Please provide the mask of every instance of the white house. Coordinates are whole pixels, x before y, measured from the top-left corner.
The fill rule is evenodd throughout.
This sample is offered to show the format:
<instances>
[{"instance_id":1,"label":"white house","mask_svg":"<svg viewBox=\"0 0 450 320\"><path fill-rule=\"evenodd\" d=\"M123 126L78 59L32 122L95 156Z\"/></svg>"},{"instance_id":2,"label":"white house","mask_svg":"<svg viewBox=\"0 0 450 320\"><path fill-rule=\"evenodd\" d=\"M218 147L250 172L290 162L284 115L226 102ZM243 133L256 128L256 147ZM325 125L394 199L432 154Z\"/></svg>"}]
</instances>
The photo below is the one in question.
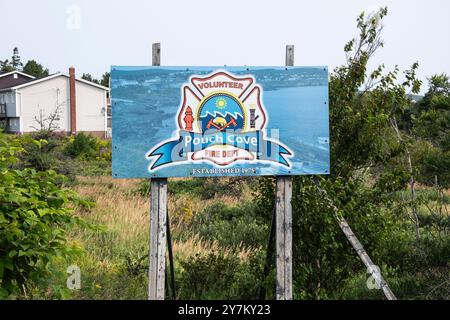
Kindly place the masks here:
<instances>
[{"instance_id":1,"label":"white house","mask_svg":"<svg viewBox=\"0 0 450 320\"><path fill-rule=\"evenodd\" d=\"M4 119L6 131L14 133L26 133L50 128L55 131L68 133L85 132L100 137L108 137L110 124L109 107L109 89L100 85L81 79L75 78L75 68L69 68L69 74L57 73L43 78L37 79L25 74L16 72L10 73L2 79L0 74L0 118ZM4 88L5 84L14 81L21 83Z\"/></svg>"}]
</instances>

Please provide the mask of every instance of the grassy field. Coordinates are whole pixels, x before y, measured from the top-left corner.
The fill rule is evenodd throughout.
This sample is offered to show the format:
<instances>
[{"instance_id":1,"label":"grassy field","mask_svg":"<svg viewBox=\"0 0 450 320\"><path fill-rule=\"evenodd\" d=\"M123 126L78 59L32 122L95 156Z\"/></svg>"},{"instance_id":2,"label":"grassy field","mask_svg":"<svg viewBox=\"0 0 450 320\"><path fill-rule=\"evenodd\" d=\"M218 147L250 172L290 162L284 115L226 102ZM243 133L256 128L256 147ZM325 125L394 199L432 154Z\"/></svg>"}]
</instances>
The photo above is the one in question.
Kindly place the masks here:
<instances>
[{"instance_id":1,"label":"grassy field","mask_svg":"<svg viewBox=\"0 0 450 320\"><path fill-rule=\"evenodd\" d=\"M260 245L266 243L269 231L267 221L259 221L253 212L252 181L221 181L219 186L215 185L217 181L208 182L217 187L214 191L212 187L199 193L197 188L205 188L205 180L193 179L175 179L170 181L168 206L173 243L176 286L176 297L185 299L245 298L256 298L261 284L267 287L269 293L274 285L274 270L265 282L261 282L261 274L266 250ZM95 202L95 206L87 210L81 208L76 211L77 215L101 226L101 230L94 231L78 227L70 232L70 240L84 248L84 253L69 263L80 266L82 279L82 289L77 291L70 291L66 298L83 299L147 299L148 246L149 230L149 207L148 182L144 180L119 180L104 176L91 177L78 177L73 189L81 195ZM450 190L444 190L439 196L433 188L418 186L418 199L428 199L418 207L423 230L427 229L430 221L438 219L429 212L442 212L442 218L448 217L450 198ZM342 298L384 298L380 290L368 290L366 285L367 275L362 267L360 271L346 285ZM393 269L390 275L389 268L385 275L395 290L420 290L412 287L415 279L398 279ZM433 232L446 232L448 220L442 222L442 230L433 230ZM61 261L57 268L63 269L68 262ZM408 191L398 195L399 199L409 196ZM236 183L235 188L223 188L229 183ZM445 204L440 206L442 200Z\"/></svg>"},{"instance_id":2,"label":"grassy field","mask_svg":"<svg viewBox=\"0 0 450 320\"><path fill-rule=\"evenodd\" d=\"M59 187L73 191L81 197L91 202L93 206L76 204L74 214L91 224L57 225L66 230L70 247L78 248L77 253L68 257L58 254L53 255L45 277L38 281L30 283L26 291L9 297L24 299L147 299L147 287L150 194L149 180L131 179L111 179L111 158L109 142L92 140L81 135L82 144L75 144L76 138L55 138L39 147L27 137L23 137L27 153L22 154L17 167L57 170L68 178ZM261 287L266 289L266 299L275 298L275 272L274 261L267 277L263 276L273 203L270 178L230 178L168 179L168 204L174 256L176 299L258 299ZM396 295L402 299L447 299L450 295L450 284L448 272L450 258L450 190L417 184L415 205L420 226L420 243L415 237L410 190L406 186L390 193L383 193L383 198L372 198L374 205L365 206L363 199L371 199L372 186L367 179L363 196L353 190L353 200L349 201L345 190L353 185L345 181L337 190L345 192L338 196L344 201L338 205L375 263L381 267L383 275ZM308 198L307 192L311 191L311 181L306 178L295 183L294 205L294 299L384 299L381 290L368 290L366 269L342 233L329 209L316 201L321 201L314 193ZM71 265L79 266L81 273L81 290L70 290L66 288L67 268ZM340 279L338 285L325 288L326 282ZM77 156L72 156L67 151L75 148ZM172 290L166 290L168 298L172 298Z\"/></svg>"},{"instance_id":3,"label":"grassy field","mask_svg":"<svg viewBox=\"0 0 450 320\"><path fill-rule=\"evenodd\" d=\"M80 228L71 231L70 236L71 240L85 248L85 252L71 263L80 267L82 275L82 289L74 294L73 298L84 299L145 299L147 294L148 241L149 235L149 197L146 193L146 182L141 180L116 180L109 177L77 177L77 183L74 188L79 194L94 201L97 205L88 211L80 209L75 214L103 227L103 231L96 232ZM254 255L259 248L236 243L227 239L216 239L212 236L201 236L190 228L194 218L218 203L225 208L233 208L251 202L252 196L248 185L243 185L242 193L234 194L225 191L202 198L186 189L187 180L174 180L169 189L170 194L168 205L173 243L174 261L177 280L182 280L185 273L183 266L193 260L208 257L237 257L239 264L248 262L250 256ZM178 291L178 297L190 297L188 292ZM183 188L182 192L173 193L173 188ZM223 246L223 241L229 241L228 246ZM191 188L196 183L191 180Z\"/></svg>"}]
</instances>

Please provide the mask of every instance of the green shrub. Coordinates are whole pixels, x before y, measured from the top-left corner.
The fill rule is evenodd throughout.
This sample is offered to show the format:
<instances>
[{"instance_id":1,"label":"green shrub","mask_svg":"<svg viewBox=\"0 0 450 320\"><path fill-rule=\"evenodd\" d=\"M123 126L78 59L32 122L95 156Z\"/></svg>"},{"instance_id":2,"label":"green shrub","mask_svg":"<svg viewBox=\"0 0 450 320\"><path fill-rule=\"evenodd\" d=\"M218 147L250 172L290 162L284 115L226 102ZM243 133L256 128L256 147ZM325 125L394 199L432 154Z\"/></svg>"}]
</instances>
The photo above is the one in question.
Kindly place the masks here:
<instances>
[{"instance_id":1,"label":"green shrub","mask_svg":"<svg viewBox=\"0 0 450 320\"><path fill-rule=\"evenodd\" d=\"M94 137L81 132L76 135L69 143L65 148L65 153L72 157L72 158L76 158L86 160L91 160L96 159L99 155L99 147L97 139Z\"/></svg>"},{"instance_id":2,"label":"green shrub","mask_svg":"<svg viewBox=\"0 0 450 320\"><path fill-rule=\"evenodd\" d=\"M99 158L102 160L109 162L113 161L112 160L112 149L111 140L98 140L98 144L100 156Z\"/></svg>"},{"instance_id":3,"label":"green shrub","mask_svg":"<svg viewBox=\"0 0 450 320\"><path fill-rule=\"evenodd\" d=\"M61 151L63 147L67 142L68 138L64 136L51 135L44 132L37 132L39 133L23 135L20 139L24 152L19 155L20 162L19 165L22 168L33 168L39 171L44 171L52 169L58 169L60 162L66 160L67 158Z\"/></svg>"},{"instance_id":4,"label":"green shrub","mask_svg":"<svg viewBox=\"0 0 450 320\"><path fill-rule=\"evenodd\" d=\"M265 244L268 236L268 232L269 224L260 217L256 216L253 203L244 203L239 206L228 206L221 201L207 207L201 212L193 217L191 228L192 232L199 235L203 239L211 241L217 241L221 246L228 247L251 247L256 248Z\"/></svg>"},{"instance_id":5,"label":"green shrub","mask_svg":"<svg viewBox=\"0 0 450 320\"><path fill-rule=\"evenodd\" d=\"M261 285L262 255L251 255L244 261L240 260L238 256L233 254L215 253L211 253L207 255L197 255L188 260L179 262L183 270L180 277L177 281L179 285L179 291L177 295L181 299L257 299L259 291Z\"/></svg>"},{"instance_id":6,"label":"green shrub","mask_svg":"<svg viewBox=\"0 0 450 320\"><path fill-rule=\"evenodd\" d=\"M73 216L69 205L73 206L79 204L90 206L73 192L59 186L64 177L53 171L46 171L38 172L34 169L27 168L20 170L11 168L17 161L17 155L24 151L17 139L8 142L4 135L0 133L0 178L2 182L0 188L0 297L7 297L13 295L26 295L32 283L40 281L48 275L48 265L54 257L65 257L77 252L77 248L68 244L66 236L66 228L76 224L88 225L82 220ZM37 146L41 143L36 141Z\"/></svg>"},{"instance_id":7,"label":"green shrub","mask_svg":"<svg viewBox=\"0 0 450 320\"><path fill-rule=\"evenodd\" d=\"M77 160L74 160L63 151L69 142L69 137L62 135L46 134L39 132L35 134L28 134L19 138L21 145L25 151L19 154L19 160L14 166L19 169L29 168L41 171L53 170L59 174L66 176L69 180L69 182L73 182L75 180L75 176L81 172L85 166ZM45 140L40 138L46 138Z\"/></svg>"},{"instance_id":8,"label":"green shrub","mask_svg":"<svg viewBox=\"0 0 450 320\"><path fill-rule=\"evenodd\" d=\"M412 152L413 162L417 171L416 180L427 185L433 185L435 182L436 177L440 185L447 188L450 187L450 151L445 152L428 142L424 141L418 141L413 145Z\"/></svg>"}]
</instances>

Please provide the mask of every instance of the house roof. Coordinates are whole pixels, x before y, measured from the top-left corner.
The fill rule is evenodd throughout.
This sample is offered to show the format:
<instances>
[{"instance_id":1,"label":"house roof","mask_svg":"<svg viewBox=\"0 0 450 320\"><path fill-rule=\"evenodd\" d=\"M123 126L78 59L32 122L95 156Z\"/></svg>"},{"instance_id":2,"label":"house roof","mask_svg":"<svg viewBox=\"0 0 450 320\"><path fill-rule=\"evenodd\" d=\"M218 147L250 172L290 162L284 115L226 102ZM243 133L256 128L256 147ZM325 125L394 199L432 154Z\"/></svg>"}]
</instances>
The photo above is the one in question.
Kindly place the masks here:
<instances>
[{"instance_id":1,"label":"house roof","mask_svg":"<svg viewBox=\"0 0 450 320\"><path fill-rule=\"evenodd\" d=\"M20 89L26 87L31 86L35 84L50 80L51 79L63 76L69 79L69 75L64 73L59 72L42 78L32 80L28 82L19 85L13 86L8 88L0 89L0 93L2 91L6 91ZM77 77L76 81L78 81L98 88L109 92L109 88L103 86L83 79L78 79Z\"/></svg>"},{"instance_id":2,"label":"house roof","mask_svg":"<svg viewBox=\"0 0 450 320\"><path fill-rule=\"evenodd\" d=\"M9 72L1 74L0 75L0 90L2 89L9 88L11 87L20 85L34 80L36 78L35 77L19 71L11 71L13 72Z\"/></svg>"},{"instance_id":3,"label":"house roof","mask_svg":"<svg viewBox=\"0 0 450 320\"><path fill-rule=\"evenodd\" d=\"M19 74L23 76L27 77L31 79L35 79L35 77L25 73L15 70L15 71L8 72L6 73L2 73L0 74L0 78L14 74Z\"/></svg>"}]
</instances>

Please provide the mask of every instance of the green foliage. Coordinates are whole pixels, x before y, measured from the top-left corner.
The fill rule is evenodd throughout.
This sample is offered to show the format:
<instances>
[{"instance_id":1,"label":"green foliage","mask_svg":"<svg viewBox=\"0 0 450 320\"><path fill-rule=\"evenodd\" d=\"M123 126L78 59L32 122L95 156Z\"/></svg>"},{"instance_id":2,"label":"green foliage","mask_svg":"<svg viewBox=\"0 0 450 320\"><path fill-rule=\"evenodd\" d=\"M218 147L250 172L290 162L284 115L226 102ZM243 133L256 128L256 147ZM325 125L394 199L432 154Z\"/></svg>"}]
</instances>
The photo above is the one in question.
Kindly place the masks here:
<instances>
[{"instance_id":1,"label":"green foliage","mask_svg":"<svg viewBox=\"0 0 450 320\"><path fill-rule=\"evenodd\" d=\"M342 294L345 282L352 278L355 272L365 268L340 229L332 210L323 198L309 177L295 177L293 187L293 245L294 294L296 298L335 298ZM385 258L388 254L392 257L400 258L405 251L405 241L398 241L402 234L399 229L402 223L396 224L400 220L391 213L396 208L382 203L386 201L377 191L370 191L360 180L346 181L336 178L320 180L320 185L340 209L340 213L345 217L357 236L376 263L381 257ZM258 207L265 210L266 214L272 210L274 194L265 198L259 197ZM267 187L267 181L261 180L262 187ZM379 206L389 206L391 211Z\"/></svg>"},{"instance_id":2,"label":"green foliage","mask_svg":"<svg viewBox=\"0 0 450 320\"><path fill-rule=\"evenodd\" d=\"M105 161L110 162L112 161L112 147L111 140L102 140L98 139L97 142L97 143L99 150L100 155L100 159Z\"/></svg>"},{"instance_id":3,"label":"green foliage","mask_svg":"<svg viewBox=\"0 0 450 320\"><path fill-rule=\"evenodd\" d=\"M397 198L397 194L404 191L411 174L407 166L407 150L410 146L410 140L401 138L397 130L396 122L410 106L409 93L417 93L421 83L416 78L417 63L403 73L405 80L398 82L400 71L397 67L393 71L385 72L383 64L368 75L367 65L371 57L383 44L379 34L382 28L380 21L388 11L382 8L378 13L367 18L362 14L357 21L359 37L350 41L344 48L347 58L346 65L336 68L330 76L329 87L330 96L331 174L317 182L338 209L338 214L345 218L374 262L379 265L386 264L389 270L394 270L393 276L423 273L427 266L441 276L442 263L427 257L425 244L415 245L412 225L406 214L410 211L412 202ZM309 176L293 178L293 242L294 298L336 298L345 295L345 290L352 282L357 274L366 270L340 229L333 210ZM258 210L267 217L273 209L274 181L270 178L265 178L260 180L256 194ZM446 243L437 251L446 258ZM427 274L420 279L426 281L433 278ZM431 235L431 243L437 244L437 238ZM419 260L424 261L422 265L415 262ZM444 162L438 170L443 170Z\"/></svg>"},{"instance_id":4,"label":"green foliage","mask_svg":"<svg viewBox=\"0 0 450 320\"><path fill-rule=\"evenodd\" d=\"M0 133L0 178L1 182L0 191L0 297L22 294L27 296L27 290L32 282L36 282L48 275L48 266L54 256L66 257L76 252L77 248L69 244L66 237L66 229L74 224L81 224L88 226L82 220L73 216L71 206L80 204L89 205L70 190L60 187L60 182L65 178L52 171L38 171L29 168L21 170L10 168L18 161L17 156L24 150L17 139L8 142L4 135ZM36 140L36 145L42 143Z\"/></svg>"},{"instance_id":5,"label":"green foliage","mask_svg":"<svg viewBox=\"0 0 450 320\"><path fill-rule=\"evenodd\" d=\"M34 60L28 60L23 69L23 72L27 74L31 75L37 78L41 78L49 75L49 69L44 67L43 65Z\"/></svg>"},{"instance_id":6,"label":"green foliage","mask_svg":"<svg viewBox=\"0 0 450 320\"><path fill-rule=\"evenodd\" d=\"M65 143L67 143L67 138L63 136L52 135L44 131L29 135L25 135L21 137L21 144L23 147L25 152L19 155L20 162L19 165L22 168L33 168L39 171L44 171L59 168L59 161L64 161L66 157L62 155L58 156L55 156L57 150L60 150ZM61 173L68 173L66 172L58 172Z\"/></svg>"},{"instance_id":7,"label":"green foliage","mask_svg":"<svg viewBox=\"0 0 450 320\"><path fill-rule=\"evenodd\" d=\"M83 73L82 78L83 79L94 83L99 84L105 87L109 88L110 74L109 72L106 72L102 75L101 80L99 80L97 79L92 77L92 75L88 73Z\"/></svg>"},{"instance_id":8,"label":"green foliage","mask_svg":"<svg viewBox=\"0 0 450 320\"><path fill-rule=\"evenodd\" d=\"M214 177L209 178L194 178L171 180L168 181L168 193L173 195L176 194L188 194L199 197L204 200L213 198L217 196L236 196L240 195L244 186L244 182L250 180L239 177L230 178L220 177L222 178ZM150 180L142 180L135 192L146 197L150 195Z\"/></svg>"},{"instance_id":9,"label":"green foliage","mask_svg":"<svg viewBox=\"0 0 450 320\"><path fill-rule=\"evenodd\" d=\"M111 175L111 141L101 140L88 136L89 141L87 149L83 140L80 144L80 139L75 142L76 138L70 138L65 135L60 135L46 131L41 131L36 133L24 135L20 137L21 144L25 151L19 155L19 162L14 166L20 169L27 168L33 168L39 171L53 170L69 178L69 181L74 182L76 175L96 176L105 175Z\"/></svg>"},{"instance_id":10,"label":"green foliage","mask_svg":"<svg viewBox=\"0 0 450 320\"><path fill-rule=\"evenodd\" d=\"M203 240L216 241L223 247L231 247L235 248L250 247L257 248L266 243L268 232L268 224L261 218L256 215L253 204L249 203L244 203L237 207L230 207L221 202L216 203L207 207L193 218L189 230L194 233L199 235Z\"/></svg>"},{"instance_id":11,"label":"green foliage","mask_svg":"<svg viewBox=\"0 0 450 320\"><path fill-rule=\"evenodd\" d=\"M13 71L15 71L15 69L12 64L8 59L6 59L2 61L0 59L0 73L7 73Z\"/></svg>"},{"instance_id":12,"label":"green foliage","mask_svg":"<svg viewBox=\"0 0 450 320\"><path fill-rule=\"evenodd\" d=\"M81 78L90 82L92 82L98 84L99 84L99 81L97 79L93 78L91 74L87 73L83 73Z\"/></svg>"},{"instance_id":13,"label":"green foliage","mask_svg":"<svg viewBox=\"0 0 450 320\"><path fill-rule=\"evenodd\" d=\"M21 61L20 54L19 56L19 51L18 47L14 47L13 50L13 54L11 58L11 64L14 68L16 70L21 70L23 66L23 64Z\"/></svg>"},{"instance_id":14,"label":"green foliage","mask_svg":"<svg viewBox=\"0 0 450 320\"><path fill-rule=\"evenodd\" d=\"M21 61L20 62L20 58L17 47L16 46L13 50L13 55L11 56L11 60L7 59L3 60L5 61L0 60L0 73L5 73L18 70L22 70L21 69L23 65Z\"/></svg>"},{"instance_id":15,"label":"green foliage","mask_svg":"<svg viewBox=\"0 0 450 320\"><path fill-rule=\"evenodd\" d=\"M428 141L419 140L412 146L412 156L416 170L416 180L429 186L435 184L436 180L441 185L445 187L450 187L450 165L450 151L445 152Z\"/></svg>"},{"instance_id":16,"label":"green foliage","mask_svg":"<svg viewBox=\"0 0 450 320\"><path fill-rule=\"evenodd\" d=\"M257 299L261 281L260 273L262 268L263 257L260 255L252 255L245 261L240 260L238 256L234 255L227 255L219 252L206 255L198 255L180 263L183 270L178 281L179 285L179 299Z\"/></svg>"},{"instance_id":17,"label":"green foliage","mask_svg":"<svg viewBox=\"0 0 450 320\"><path fill-rule=\"evenodd\" d=\"M66 154L67 154L73 158L76 158L86 160L91 160L96 158L99 154L99 147L96 138L90 135L81 132L76 135L67 145L64 150Z\"/></svg>"},{"instance_id":18,"label":"green foliage","mask_svg":"<svg viewBox=\"0 0 450 320\"><path fill-rule=\"evenodd\" d=\"M411 145L413 163L416 169L417 181L429 185L433 185L436 181L441 185L445 187L450 187L450 151L450 84L449 77L444 74L432 76L429 80L429 87L428 91L423 98L413 105L407 111L408 115L405 121L409 121L407 125L413 138Z\"/></svg>"},{"instance_id":19,"label":"green foliage","mask_svg":"<svg viewBox=\"0 0 450 320\"><path fill-rule=\"evenodd\" d=\"M105 72L102 76L101 80L100 81L100 85L104 86L105 87L109 88L110 84L110 72Z\"/></svg>"},{"instance_id":20,"label":"green foliage","mask_svg":"<svg viewBox=\"0 0 450 320\"><path fill-rule=\"evenodd\" d=\"M417 136L432 142L434 144L439 147L445 152L450 150L450 94L437 93L439 94L433 94L431 98L427 95L421 102L421 107L425 109L425 110L417 115L413 120L413 133ZM429 98L429 104L425 103Z\"/></svg>"}]
</instances>

